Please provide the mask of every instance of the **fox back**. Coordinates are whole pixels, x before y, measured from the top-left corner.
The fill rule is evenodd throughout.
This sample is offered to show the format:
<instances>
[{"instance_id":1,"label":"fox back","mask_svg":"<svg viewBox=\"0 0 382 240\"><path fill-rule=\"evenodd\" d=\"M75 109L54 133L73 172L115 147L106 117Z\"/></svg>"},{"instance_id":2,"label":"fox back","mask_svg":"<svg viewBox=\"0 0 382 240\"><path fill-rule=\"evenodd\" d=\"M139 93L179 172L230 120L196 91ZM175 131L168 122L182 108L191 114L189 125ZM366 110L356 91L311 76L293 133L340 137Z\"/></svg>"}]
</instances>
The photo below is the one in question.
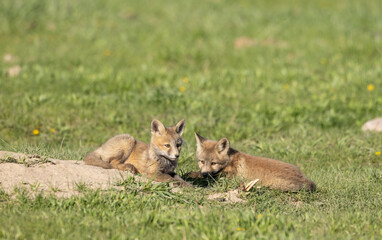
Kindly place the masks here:
<instances>
[{"instance_id":1,"label":"fox back","mask_svg":"<svg viewBox=\"0 0 382 240\"><path fill-rule=\"evenodd\" d=\"M240 152L230 147L230 143L226 137L218 141L208 140L195 133L197 147L196 156L200 170L200 174L204 177L211 176L216 176L221 173L230 177L239 176L249 180L260 179L260 183L265 186L285 191L296 191L302 189L310 191L314 191L316 187L314 183L310 179L306 178L296 166L283 162L277 160L253 156Z\"/></svg>"}]
</instances>

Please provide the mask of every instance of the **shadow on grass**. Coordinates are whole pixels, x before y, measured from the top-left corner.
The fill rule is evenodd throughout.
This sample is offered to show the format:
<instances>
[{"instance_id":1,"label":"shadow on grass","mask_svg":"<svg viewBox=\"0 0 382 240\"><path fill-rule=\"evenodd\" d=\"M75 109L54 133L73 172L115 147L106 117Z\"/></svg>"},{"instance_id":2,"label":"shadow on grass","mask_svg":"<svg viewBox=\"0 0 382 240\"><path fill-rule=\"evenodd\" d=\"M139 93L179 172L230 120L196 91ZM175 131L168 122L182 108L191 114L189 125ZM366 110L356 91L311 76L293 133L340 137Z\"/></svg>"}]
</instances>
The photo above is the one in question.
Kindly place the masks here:
<instances>
[{"instance_id":1,"label":"shadow on grass","mask_svg":"<svg viewBox=\"0 0 382 240\"><path fill-rule=\"evenodd\" d=\"M206 187L211 186L217 183L217 178L209 177L199 177L197 178L189 176L191 175L189 174L193 172L188 172L190 173L181 173L181 177L186 181L191 183L193 185L199 187Z\"/></svg>"}]
</instances>

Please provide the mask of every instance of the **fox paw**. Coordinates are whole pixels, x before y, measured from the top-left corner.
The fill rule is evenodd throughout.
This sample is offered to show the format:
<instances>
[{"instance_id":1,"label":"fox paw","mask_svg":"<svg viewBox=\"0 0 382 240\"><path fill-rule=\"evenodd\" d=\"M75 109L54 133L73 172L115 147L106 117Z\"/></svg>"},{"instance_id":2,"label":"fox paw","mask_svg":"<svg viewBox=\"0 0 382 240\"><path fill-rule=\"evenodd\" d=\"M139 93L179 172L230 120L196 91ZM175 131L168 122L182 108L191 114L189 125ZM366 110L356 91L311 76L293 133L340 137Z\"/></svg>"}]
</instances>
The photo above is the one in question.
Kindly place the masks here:
<instances>
[{"instance_id":1,"label":"fox paw","mask_svg":"<svg viewBox=\"0 0 382 240\"><path fill-rule=\"evenodd\" d=\"M185 182L175 182L173 183L173 187L181 187L194 188L194 187L193 185L189 183L184 181Z\"/></svg>"},{"instance_id":2,"label":"fox paw","mask_svg":"<svg viewBox=\"0 0 382 240\"><path fill-rule=\"evenodd\" d=\"M140 173L138 171L133 165L129 164L125 164L125 170L128 171L132 174L136 174Z\"/></svg>"},{"instance_id":3,"label":"fox paw","mask_svg":"<svg viewBox=\"0 0 382 240\"><path fill-rule=\"evenodd\" d=\"M191 172L187 174L187 177L192 178L203 178L200 172Z\"/></svg>"}]
</instances>

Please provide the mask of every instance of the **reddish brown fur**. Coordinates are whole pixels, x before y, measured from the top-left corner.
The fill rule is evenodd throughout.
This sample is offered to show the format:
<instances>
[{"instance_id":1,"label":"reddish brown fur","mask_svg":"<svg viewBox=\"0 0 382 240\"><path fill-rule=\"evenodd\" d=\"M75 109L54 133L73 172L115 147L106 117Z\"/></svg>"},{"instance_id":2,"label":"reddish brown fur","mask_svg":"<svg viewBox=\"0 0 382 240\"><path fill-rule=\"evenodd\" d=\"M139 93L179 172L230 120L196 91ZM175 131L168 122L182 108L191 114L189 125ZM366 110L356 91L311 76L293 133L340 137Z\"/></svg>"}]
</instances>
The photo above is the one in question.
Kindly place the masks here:
<instances>
[{"instance_id":1,"label":"reddish brown fur","mask_svg":"<svg viewBox=\"0 0 382 240\"><path fill-rule=\"evenodd\" d=\"M316 188L315 184L309 179L305 177L301 171L296 166L280 161L261 157L253 156L240 152L230 147L228 139L224 138L218 141L208 140L195 133L197 144L197 152L196 154L201 172L198 174L194 172L189 176L194 177L202 175L215 175L219 173L226 175L230 177L236 176L240 176L250 180L260 179L260 183L264 186L285 191L295 191L303 189L310 191L314 191Z\"/></svg>"},{"instance_id":2,"label":"reddish brown fur","mask_svg":"<svg viewBox=\"0 0 382 240\"><path fill-rule=\"evenodd\" d=\"M122 170L127 170L133 173L140 173L156 181L165 182L174 181L189 186L191 186L178 176L174 171L177 165L178 159L182 145L182 136L184 129L184 119L174 126L166 128L159 120L154 119L151 124L151 140L150 145L137 140L133 137L127 134L118 135L110 139L100 147L93 152L89 153L84 159L85 164L97 166L105 168L114 168Z\"/></svg>"}]
</instances>

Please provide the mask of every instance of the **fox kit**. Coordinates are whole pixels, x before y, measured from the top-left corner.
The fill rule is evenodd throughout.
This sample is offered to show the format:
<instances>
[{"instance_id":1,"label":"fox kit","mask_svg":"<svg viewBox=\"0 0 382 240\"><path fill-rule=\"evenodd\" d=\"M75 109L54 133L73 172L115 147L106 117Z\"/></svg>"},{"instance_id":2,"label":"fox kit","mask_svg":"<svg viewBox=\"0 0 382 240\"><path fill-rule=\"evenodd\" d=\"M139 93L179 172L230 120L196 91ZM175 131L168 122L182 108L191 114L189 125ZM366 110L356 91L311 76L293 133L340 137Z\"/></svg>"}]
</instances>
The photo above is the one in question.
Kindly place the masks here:
<instances>
[{"instance_id":1,"label":"fox kit","mask_svg":"<svg viewBox=\"0 0 382 240\"><path fill-rule=\"evenodd\" d=\"M190 177L205 177L209 175L214 176L218 175L219 173L227 175L228 177L237 176L241 176L249 180L260 179L260 183L264 186L285 191L295 191L303 189L310 191L314 191L316 187L314 183L310 179L306 178L296 166L276 160L249 155L238 151L230 147L230 143L226 137L218 141L207 140L196 133L195 134L197 145L196 157L197 157L200 172L194 172L190 174Z\"/></svg>"},{"instance_id":2,"label":"fox kit","mask_svg":"<svg viewBox=\"0 0 382 240\"><path fill-rule=\"evenodd\" d=\"M185 126L185 121L182 120L172 127L166 127L158 120L154 119L151 123L151 140L149 144L137 140L133 137L127 134L118 135L110 139L99 148L85 156L84 160L85 164L97 166L108 169L115 168L121 170L127 170L134 174L139 173L156 181L163 182L168 182L175 181L186 186L191 186L174 172L177 165L183 141L182 136Z\"/></svg>"}]
</instances>

